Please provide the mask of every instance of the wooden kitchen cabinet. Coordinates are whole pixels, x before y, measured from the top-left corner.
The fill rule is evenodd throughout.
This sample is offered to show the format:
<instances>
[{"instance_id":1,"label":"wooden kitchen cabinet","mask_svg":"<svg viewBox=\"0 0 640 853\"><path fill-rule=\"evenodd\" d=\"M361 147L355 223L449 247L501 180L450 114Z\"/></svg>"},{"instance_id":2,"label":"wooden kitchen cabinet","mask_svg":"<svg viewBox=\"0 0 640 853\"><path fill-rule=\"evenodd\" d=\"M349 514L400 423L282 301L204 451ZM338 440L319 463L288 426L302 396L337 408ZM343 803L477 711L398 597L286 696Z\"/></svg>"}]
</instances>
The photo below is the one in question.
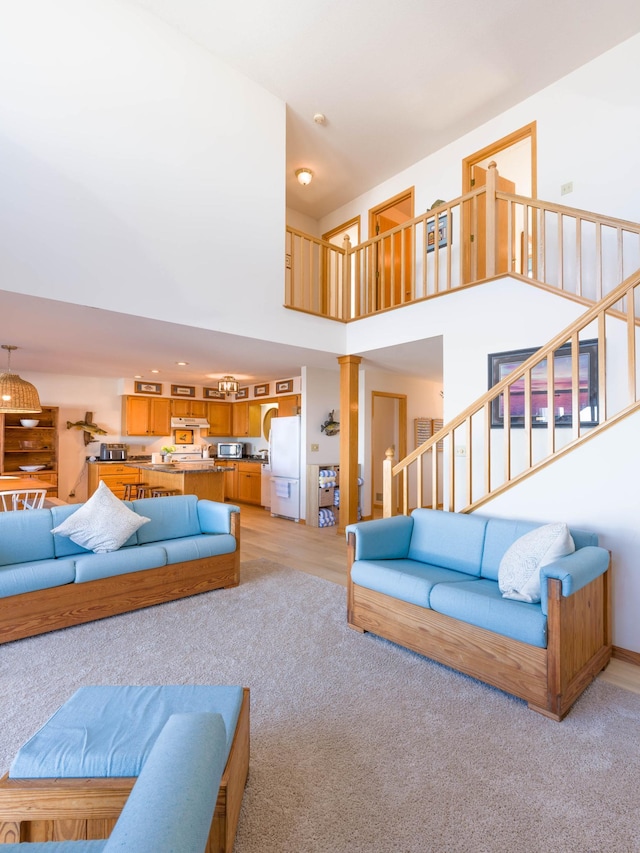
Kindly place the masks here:
<instances>
[{"instance_id":1,"label":"wooden kitchen cabinet","mask_svg":"<svg viewBox=\"0 0 640 853\"><path fill-rule=\"evenodd\" d=\"M238 463L234 461L229 461L217 460L217 466L226 469L224 476L224 494L225 500L234 501L238 500Z\"/></svg>"},{"instance_id":2,"label":"wooden kitchen cabinet","mask_svg":"<svg viewBox=\"0 0 640 853\"><path fill-rule=\"evenodd\" d=\"M277 417L283 417L294 416L300 414L300 395L292 395L278 398L278 406Z\"/></svg>"},{"instance_id":3,"label":"wooden kitchen cabinet","mask_svg":"<svg viewBox=\"0 0 640 853\"><path fill-rule=\"evenodd\" d=\"M260 404L247 401L240 401L232 404L232 433L233 437L260 437L261 433L261 411Z\"/></svg>"},{"instance_id":4,"label":"wooden kitchen cabinet","mask_svg":"<svg viewBox=\"0 0 640 853\"><path fill-rule=\"evenodd\" d=\"M207 412L206 416L209 424L208 436L227 437L234 435L232 431L232 404L224 402L215 402L211 401L207 403Z\"/></svg>"},{"instance_id":5,"label":"wooden kitchen cabinet","mask_svg":"<svg viewBox=\"0 0 640 853\"><path fill-rule=\"evenodd\" d=\"M123 418L122 431L123 435L138 435L171 436L170 422L171 418L171 402L168 398L156 397L158 398L139 396L124 396L123 401Z\"/></svg>"},{"instance_id":6,"label":"wooden kitchen cabinet","mask_svg":"<svg viewBox=\"0 0 640 853\"><path fill-rule=\"evenodd\" d=\"M238 462L238 469L237 500L243 502L257 505L261 505L261 465L256 463L248 462Z\"/></svg>"},{"instance_id":7,"label":"wooden kitchen cabinet","mask_svg":"<svg viewBox=\"0 0 640 853\"><path fill-rule=\"evenodd\" d=\"M208 402L203 400L183 399L170 399L171 413L171 417L185 417L206 418Z\"/></svg>"},{"instance_id":8,"label":"wooden kitchen cabinet","mask_svg":"<svg viewBox=\"0 0 640 853\"><path fill-rule=\"evenodd\" d=\"M140 482L140 470L126 465L115 463L102 463L98 462L92 463L87 463L88 469L88 490L87 497L91 497L98 487L100 481L104 482L117 498L124 499L124 492L126 484L136 484Z\"/></svg>"}]
</instances>

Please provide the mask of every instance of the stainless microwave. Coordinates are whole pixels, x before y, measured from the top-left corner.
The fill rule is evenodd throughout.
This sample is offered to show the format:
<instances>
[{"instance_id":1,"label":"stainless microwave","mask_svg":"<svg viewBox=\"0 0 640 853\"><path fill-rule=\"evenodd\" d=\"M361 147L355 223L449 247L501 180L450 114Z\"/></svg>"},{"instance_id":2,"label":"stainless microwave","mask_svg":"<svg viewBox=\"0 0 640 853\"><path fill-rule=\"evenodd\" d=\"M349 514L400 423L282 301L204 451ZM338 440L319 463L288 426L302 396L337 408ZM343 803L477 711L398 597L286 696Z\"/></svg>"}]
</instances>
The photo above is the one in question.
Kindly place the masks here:
<instances>
[{"instance_id":1,"label":"stainless microwave","mask_svg":"<svg viewBox=\"0 0 640 853\"><path fill-rule=\"evenodd\" d=\"M238 442L223 442L217 444L217 454L218 458L227 459L235 459L242 458L244 454L244 443Z\"/></svg>"}]
</instances>

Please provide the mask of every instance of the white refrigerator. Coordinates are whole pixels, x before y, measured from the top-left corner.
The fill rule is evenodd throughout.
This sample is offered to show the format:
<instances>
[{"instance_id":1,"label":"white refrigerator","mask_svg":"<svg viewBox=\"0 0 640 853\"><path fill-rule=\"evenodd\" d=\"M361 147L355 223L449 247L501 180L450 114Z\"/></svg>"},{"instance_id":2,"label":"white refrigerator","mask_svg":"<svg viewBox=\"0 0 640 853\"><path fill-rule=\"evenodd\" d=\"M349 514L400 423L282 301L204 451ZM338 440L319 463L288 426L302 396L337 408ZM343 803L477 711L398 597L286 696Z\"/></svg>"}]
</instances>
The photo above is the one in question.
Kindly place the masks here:
<instances>
[{"instance_id":1,"label":"white refrigerator","mask_svg":"<svg viewBox=\"0 0 640 853\"><path fill-rule=\"evenodd\" d=\"M271 469L271 515L290 518L298 522L300 517L300 441L301 429L299 416L292 417L276 417L271 420L269 442L269 461Z\"/></svg>"}]
</instances>

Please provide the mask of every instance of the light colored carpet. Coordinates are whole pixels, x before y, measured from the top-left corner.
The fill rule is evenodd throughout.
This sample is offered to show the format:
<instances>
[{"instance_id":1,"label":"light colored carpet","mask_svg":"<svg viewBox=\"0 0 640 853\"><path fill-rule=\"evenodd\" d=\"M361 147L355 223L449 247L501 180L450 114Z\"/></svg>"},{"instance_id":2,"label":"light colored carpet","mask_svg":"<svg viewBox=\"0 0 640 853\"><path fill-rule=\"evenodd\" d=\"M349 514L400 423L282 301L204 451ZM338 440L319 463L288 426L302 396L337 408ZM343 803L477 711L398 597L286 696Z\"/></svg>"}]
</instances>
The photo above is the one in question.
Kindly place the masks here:
<instances>
[{"instance_id":1,"label":"light colored carpet","mask_svg":"<svg viewBox=\"0 0 640 853\"><path fill-rule=\"evenodd\" d=\"M360 635L345 626L345 589L329 582L261 560L242 564L242 585L0 647L0 767L5 770L18 747L80 684L235 683L251 687L251 767L235 849L239 853L456 853L564 851L622 853L639 852L640 696L602 682L594 682L563 723L554 723L528 710L524 703L370 635Z\"/></svg>"}]
</instances>

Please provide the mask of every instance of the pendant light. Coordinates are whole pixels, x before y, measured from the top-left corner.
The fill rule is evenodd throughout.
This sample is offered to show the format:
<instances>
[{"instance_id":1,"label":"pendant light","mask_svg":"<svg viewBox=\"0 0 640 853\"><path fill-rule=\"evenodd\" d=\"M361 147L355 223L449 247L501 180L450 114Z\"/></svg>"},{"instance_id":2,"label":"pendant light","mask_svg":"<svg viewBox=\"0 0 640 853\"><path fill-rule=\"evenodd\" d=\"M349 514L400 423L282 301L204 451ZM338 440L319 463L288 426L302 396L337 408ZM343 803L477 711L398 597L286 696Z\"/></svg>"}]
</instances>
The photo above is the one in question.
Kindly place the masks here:
<instances>
[{"instance_id":1,"label":"pendant light","mask_svg":"<svg viewBox=\"0 0 640 853\"><path fill-rule=\"evenodd\" d=\"M226 374L218 383L218 391L225 394L236 393L238 392L239 382L232 376Z\"/></svg>"},{"instance_id":2,"label":"pendant light","mask_svg":"<svg viewBox=\"0 0 640 853\"><path fill-rule=\"evenodd\" d=\"M27 414L38 413L42 411L38 393L34 385L22 379L11 370L11 353L19 347L4 344L0 347L8 352L7 372L0 373L0 414L9 413Z\"/></svg>"}]
</instances>

